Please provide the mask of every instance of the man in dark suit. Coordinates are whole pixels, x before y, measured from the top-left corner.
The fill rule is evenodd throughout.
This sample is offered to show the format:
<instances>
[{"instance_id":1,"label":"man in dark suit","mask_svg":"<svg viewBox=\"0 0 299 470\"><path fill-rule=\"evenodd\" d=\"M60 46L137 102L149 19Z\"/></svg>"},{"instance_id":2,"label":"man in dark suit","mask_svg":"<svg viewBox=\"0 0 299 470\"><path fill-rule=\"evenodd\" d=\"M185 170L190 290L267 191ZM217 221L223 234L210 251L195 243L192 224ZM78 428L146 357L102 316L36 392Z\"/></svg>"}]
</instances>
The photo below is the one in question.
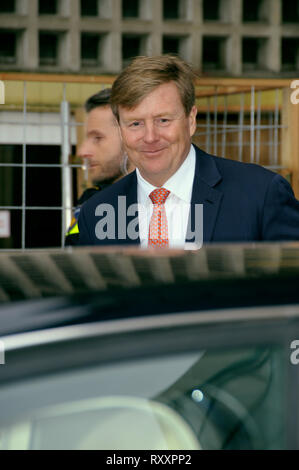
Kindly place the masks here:
<instances>
[{"instance_id":1,"label":"man in dark suit","mask_svg":"<svg viewBox=\"0 0 299 470\"><path fill-rule=\"evenodd\" d=\"M196 117L194 75L190 66L176 56L165 55L157 57L137 57L119 76L112 87L111 106L120 126L123 142L130 160L137 167L135 171L104 191L92 197L82 208L79 219L80 243L84 245L102 245L139 244L143 247L154 246L164 246L182 248L195 247L200 247L202 242L231 242L299 240L299 202L295 199L291 187L284 178L257 165L242 163L209 155L190 143L196 128Z\"/></svg>"},{"instance_id":2,"label":"man in dark suit","mask_svg":"<svg viewBox=\"0 0 299 470\"><path fill-rule=\"evenodd\" d=\"M74 246L79 244L79 236L78 219L82 204L95 194L112 184L130 171L127 167L127 156L124 150L120 136L118 124L112 112L110 105L111 88L106 88L89 97L84 105L86 114L85 131L85 136L84 140L80 146L78 153L86 165L93 186L86 189L80 197L71 222L66 234L65 241L65 246Z\"/></svg>"}]
</instances>

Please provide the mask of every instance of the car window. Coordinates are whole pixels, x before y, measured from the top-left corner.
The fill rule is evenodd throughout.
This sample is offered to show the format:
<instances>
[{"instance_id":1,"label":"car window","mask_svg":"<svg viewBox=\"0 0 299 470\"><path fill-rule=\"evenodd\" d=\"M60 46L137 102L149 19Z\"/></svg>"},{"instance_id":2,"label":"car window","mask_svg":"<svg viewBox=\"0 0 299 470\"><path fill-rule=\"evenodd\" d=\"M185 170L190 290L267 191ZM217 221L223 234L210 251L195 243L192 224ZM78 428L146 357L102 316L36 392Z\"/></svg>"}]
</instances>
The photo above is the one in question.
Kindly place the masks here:
<instances>
[{"instance_id":1,"label":"car window","mask_svg":"<svg viewBox=\"0 0 299 470\"><path fill-rule=\"evenodd\" d=\"M84 368L37 378L1 387L0 406L2 413L0 436L0 449L127 449L238 449L285 448L285 389L284 350L276 345L266 347L222 348L215 350L200 350L189 353L163 355L149 359L120 360L110 364Z\"/></svg>"}]
</instances>

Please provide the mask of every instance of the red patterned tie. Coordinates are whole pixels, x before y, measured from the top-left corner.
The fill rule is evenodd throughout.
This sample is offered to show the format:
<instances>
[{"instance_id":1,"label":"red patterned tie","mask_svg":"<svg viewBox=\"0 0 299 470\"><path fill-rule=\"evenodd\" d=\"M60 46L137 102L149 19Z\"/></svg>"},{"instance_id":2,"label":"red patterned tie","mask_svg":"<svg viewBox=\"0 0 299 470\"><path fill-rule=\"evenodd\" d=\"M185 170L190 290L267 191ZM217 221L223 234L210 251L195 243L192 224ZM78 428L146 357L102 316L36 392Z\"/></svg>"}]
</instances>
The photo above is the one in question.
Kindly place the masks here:
<instances>
[{"instance_id":1,"label":"red patterned tie","mask_svg":"<svg viewBox=\"0 0 299 470\"><path fill-rule=\"evenodd\" d=\"M149 232L148 247L169 247L168 232L168 228L165 207L164 203L171 192L164 188L160 188L151 192L149 196L152 201L154 205L153 212L150 222L149 228Z\"/></svg>"}]
</instances>

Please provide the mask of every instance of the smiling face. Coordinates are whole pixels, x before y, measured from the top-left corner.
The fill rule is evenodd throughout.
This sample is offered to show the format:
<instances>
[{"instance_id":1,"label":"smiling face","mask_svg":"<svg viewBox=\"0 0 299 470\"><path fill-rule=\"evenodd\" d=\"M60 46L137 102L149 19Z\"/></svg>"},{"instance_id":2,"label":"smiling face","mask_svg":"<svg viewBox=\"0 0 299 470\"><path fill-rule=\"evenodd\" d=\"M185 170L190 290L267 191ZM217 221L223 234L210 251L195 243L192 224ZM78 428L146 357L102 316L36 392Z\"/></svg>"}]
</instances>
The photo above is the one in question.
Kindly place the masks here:
<instances>
[{"instance_id":1,"label":"smiling face","mask_svg":"<svg viewBox=\"0 0 299 470\"><path fill-rule=\"evenodd\" d=\"M85 130L85 138L79 150L80 157L86 159L88 163L89 173L91 177L93 184L97 184L109 180L115 180L122 176L121 169L124 156L124 152L118 125L109 106L101 106L90 111L87 115Z\"/></svg>"},{"instance_id":2,"label":"smiling face","mask_svg":"<svg viewBox=\"0 0 299 470\"><path fill-rule=\"evenodd\" d=\"M159 86L150 93L135 107L128 109L119 105L119 121L124 144L132 163L137 167L144 178L154 186L161 187L179 168L187 156L191 146L191 138L196 128L196 106L192 108L190 113L187 117L175 82L169 82Z\"/></svg>"}]
</instances>

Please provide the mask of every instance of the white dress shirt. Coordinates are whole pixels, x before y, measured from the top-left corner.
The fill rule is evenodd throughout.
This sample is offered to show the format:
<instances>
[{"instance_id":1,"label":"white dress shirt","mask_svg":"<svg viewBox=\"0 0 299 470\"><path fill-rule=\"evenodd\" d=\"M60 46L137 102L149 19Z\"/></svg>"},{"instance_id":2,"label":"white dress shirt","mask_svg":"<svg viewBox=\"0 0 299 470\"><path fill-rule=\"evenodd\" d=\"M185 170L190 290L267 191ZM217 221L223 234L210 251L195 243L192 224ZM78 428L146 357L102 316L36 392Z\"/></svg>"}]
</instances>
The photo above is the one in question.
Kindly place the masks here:
<instances>
[{"instance_id":1,"label":"white dress shirt","mask_svg":"<svg viewBox=\"0 0 299 470\"><path fill-rule=\"evenodd\" d=\"M161 186L171 192L165 202L165 208L168 225L169 248L188 248L188 244L185 243L190 207L195 170L196 156L194 147L191 145L190 150L186 158L175 174ZM151 192L157 188L145 180L141 175L138 169L136 169L137 177L137 193L139 213L139 232L141 247L145 249L148 245L149 222L153 211L153 204L149 196Z\"/></svg>"}]
</instances>

